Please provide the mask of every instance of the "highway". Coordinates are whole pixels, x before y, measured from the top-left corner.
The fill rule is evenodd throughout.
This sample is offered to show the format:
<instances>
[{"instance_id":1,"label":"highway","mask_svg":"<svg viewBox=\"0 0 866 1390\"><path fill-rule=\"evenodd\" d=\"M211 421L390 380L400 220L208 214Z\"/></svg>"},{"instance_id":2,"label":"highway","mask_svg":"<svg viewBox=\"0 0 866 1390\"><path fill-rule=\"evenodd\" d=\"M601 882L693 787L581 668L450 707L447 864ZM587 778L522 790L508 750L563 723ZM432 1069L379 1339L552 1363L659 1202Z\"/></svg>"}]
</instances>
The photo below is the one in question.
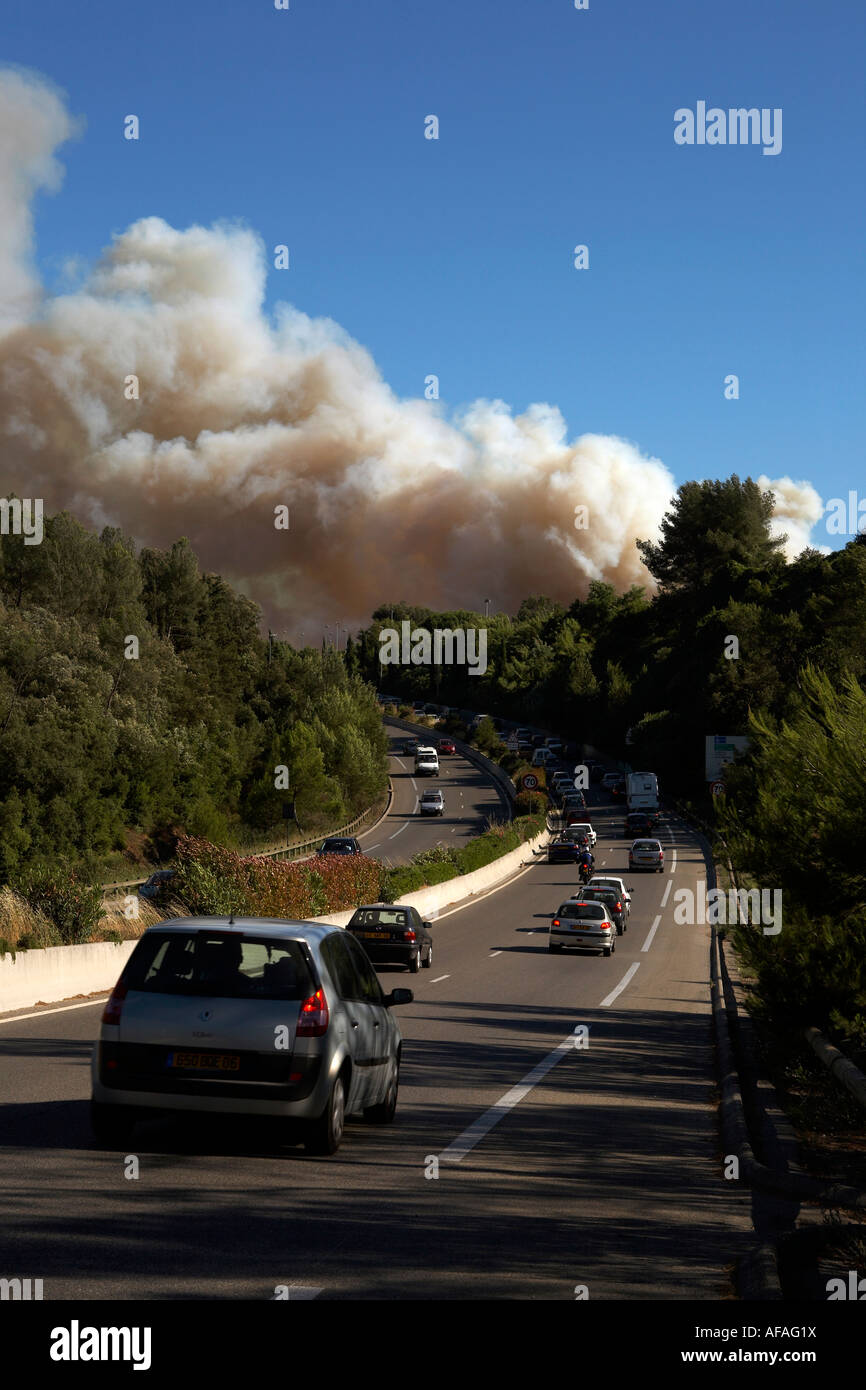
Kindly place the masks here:
<instances>
[{"instance_id":1,"label":"highway","mask_svg":"<svg viewBox=\"0 0 866 1390\"><path fill-rule=\"evenodd\" d=\"M389 736L389 771L393 793L388 815L380 823L357 837L364 852L393 865L409 862L415 854L439 843L458 846L483 832L491 819L507 822L511 816L504 795L481 769L460 755L440 755L440 777L415 776L413 759L399 751L408 734L385 719L385 726ZM443 790L446 811L443 816L420 815L417 808L420 794L427 789ZM429 742L435 747L441 735L430 729Z\"/></svg>"},{"instance_id":2,"label":"highway","mask_svg":"<svg viewBox=\"0 0 866 1390\"><path fill-rule=\"evenodd\" d=\"M748 1191L724 1179L718 1137L708 981L709 927L674 925L672 887L692 886L706 874L701 851L690 831L665 822L666 873L629 875L621 811L594 788L597 868L622 873L634 889L630 924L612 957L548 954L546 931L551 915L576 886L574 869L538 860L496 892L434 921L435 967L410 979L395 967L379 967L383 985L409 984L416 1000L397 1014L405 1041L397 1122L384 1130L352 1117L341 1149L331 1159L311 1158L267 1126L153 1120L138 1126L130 1152L139 1162L94 1144L88 1126L89 1060L103 1002L81 1000L0 1018L0 1119L4 1177L0 1187L5 1273L43 1278L46 1299L271 1299L282 1285L297 1299L576 1299L716 1299L733 1297L730 1270L753 1238ZM580 1026L588 1028L588 1047L574 1046Z\"/></svg>"}]
</instances>

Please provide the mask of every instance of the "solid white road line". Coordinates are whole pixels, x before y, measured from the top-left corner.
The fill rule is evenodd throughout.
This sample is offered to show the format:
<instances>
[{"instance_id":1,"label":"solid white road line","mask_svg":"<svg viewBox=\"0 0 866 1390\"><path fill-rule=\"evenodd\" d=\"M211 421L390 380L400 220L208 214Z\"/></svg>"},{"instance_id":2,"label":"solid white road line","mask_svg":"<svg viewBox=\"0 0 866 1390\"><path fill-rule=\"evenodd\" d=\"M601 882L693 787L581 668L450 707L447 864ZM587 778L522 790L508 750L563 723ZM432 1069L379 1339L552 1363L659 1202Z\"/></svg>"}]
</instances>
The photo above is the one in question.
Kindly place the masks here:
<instances>
[{"instance_id":1,"label":"solid white road line","mask_svg":"<svg viewBox=\"0 0 866 1390\"><path fill-rule=\"evenodd\" d=\"M637 971L639 967L640 962L634 962L628 969L625 975L619 984L601 1003L599 1007L609 1007L626 987Z\"/></svg>"},{"instance_id":2,"label":"solid white road line","mask_svg":"<svg viewBox=\"0 0 866 1390\"><path fill-rule=\"evenodd\" d=\"M666 906L672 886L672 879L669 879L666 885L662 900L660 905L663 909Z\"/></svg>"},{"instance_id":3,"label":"solid white road line","mask_svg":"<svg viewBox=\"0 0 866 1390\"><path fill-rule=\"evenodd\" d=\"M499 1101L485 1112L461 1134L439 1155L440 1161L456 1163L461 1161L494 1127L520 1103L562 1058L569 1051L573 1050L575 1040L572 1034L562 1042L513 1088L502 1096Z\"/></svg>"},{"instance_id":4,"label":"solid white road line","mask_svg":"<svg viewBox=\"0 0 866 1390\"><path fill-rule=\"evenodd\" d=\"M673 848L671 856L671 864L670 871L672 875L676 869L677 857L677 853L676 848Z\"/></svg>"},{"instance_id":5,"label":"solid white road line","mask_svg":"<svg viewBox=\"0 0 866 1390\"><path fill-rule=\"evenodd\" d=\"M13 1016L0 1018L0 1024L10 1023L36 1017L40 1017L86 1007L95 1007L104 1003L110 995L106 993L99 998L91 1001L49 1009Z\"/></svg>"},{"instance_id":6,"label":"solid white road line","mask_svg":"<svg viewBox=\"0 0 866 1390\"><path fill-rule=\"evenodd\" d=\"M641 949L644 952L648 951L661 920L661 915L656 917L651 929L644 944Z\"/></svg>"}]
</instances>

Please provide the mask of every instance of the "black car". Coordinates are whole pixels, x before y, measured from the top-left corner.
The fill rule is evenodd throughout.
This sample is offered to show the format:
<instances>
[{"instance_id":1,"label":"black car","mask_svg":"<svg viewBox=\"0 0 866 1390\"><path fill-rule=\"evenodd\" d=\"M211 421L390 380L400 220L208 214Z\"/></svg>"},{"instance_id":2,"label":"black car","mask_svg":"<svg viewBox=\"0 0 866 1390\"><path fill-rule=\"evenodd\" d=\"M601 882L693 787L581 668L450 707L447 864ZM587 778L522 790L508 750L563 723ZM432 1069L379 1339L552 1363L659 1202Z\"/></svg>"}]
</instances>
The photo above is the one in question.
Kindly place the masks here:
<instances>
[{"instance_id":1,"label":"black car","mask_svg":"<svg viewBox=\"0 0 866 1390\"><path fill-rule=\"evenodd\" d=\"M594 888L589 885L581 889L580 896L582 901L590 901L601 902L606 906L610 915L616 926L617 935L621 935L627 928L627 918L621 897L613 888Z\"/></svg>"},{"instance_id":2,"label":"black car","mask_svg":"<svg viewBox=\"0 0 866 1390\"><path fill-rule=\"evenodd\" d=\"M654 830L658 822L658 816L654 813L643 811L629 813L626 818L624 832L625 837L631 839L648 835Z\"/></svg>"},{"instance_id":3,"label":"black car","mask_svg":"<svg viewBox=\"0 0 866 1390\"><path fill-rule=\"evenodd\" d=\"M559 836L549 844L547 854L547 863L576 863L582 851L582 847L571 834Z\"/></svg>"},{"instance_id":4,"label":"black car","mask_svg":"<svg viewBox=\"0 0 866 1390\"><path fill-rule=\"evenodd\" d=\"M361 855L363 852L357 839L353 837L328 837L316 853L320 856L333 854L340 855Z\"/></svg>"},{"instance_id":5,"label":"black car","mask_svg":"<svg viewBox=\"0 0 866 1390\"><path fill-rule=\"evenodd\" d=\"M358 907L346 928L363 946L373 962L405 964L412 973L417 973L421 967L430 968L433 959L431 924L423 920L414 906L396 904L374 904Z\"/></svg>"}]
</instances>

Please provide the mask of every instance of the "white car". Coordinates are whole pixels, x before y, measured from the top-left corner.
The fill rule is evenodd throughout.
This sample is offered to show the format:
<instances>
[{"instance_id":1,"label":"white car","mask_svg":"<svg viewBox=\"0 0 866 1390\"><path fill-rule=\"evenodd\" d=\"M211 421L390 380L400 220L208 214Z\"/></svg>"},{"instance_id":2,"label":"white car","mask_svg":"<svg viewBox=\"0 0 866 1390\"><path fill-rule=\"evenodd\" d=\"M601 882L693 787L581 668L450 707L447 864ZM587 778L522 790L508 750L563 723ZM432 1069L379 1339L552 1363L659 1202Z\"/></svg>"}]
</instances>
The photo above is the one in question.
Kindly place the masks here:
<instances>
[{"instance_id":1,"label":"white car","mask_svg":"<svg viewBox=\"0 0 866 1390\"><path fill-rule=\"evenodd\" d=\"M634 841L629 851L629 869L643 868L656 872L663 873L665 859L664 850L660 842L654 839L639 839Z\"/></svg>"},{"instance_id":2,"label":"white car","mask_svg":"<svg viewBox=\"0 0 866 1390\"><path fill-rule=\"evenodd\" d=\"M587 886L600 887L609 886L616 889L625 905L627 913L630 913L631 897L631 890L627 888L622 878L603 874L593 874Z\"/></svg>"},{"instance_id":3,"label":"white car","mask_svg":"<svg viewBox=\"0 0 866 1390\"><path fill-rule=\"evenodd\" d=\"M616 949L616 927L605 904L575 898L563 903L551 921L549 936L549 952L555 953L565 949L574 949L600 951L608 958Z\"/></svg>"},{"instance_id":4,"label":"white car","mask_svg":"<svg viewBox=\"0 0 866 1390\"><path fill-rule=\"evenodd\" d=\"M420 797L419 806L419 813L424 814L443 815L445 808L444 798L443 794L440 790L424 791Z\"/></svg>"},{"instance_id":5,"label":"white car","mask_svg":"<svg viewBox=\"0 0 866 1390\"><path fill-rule=\"evenodd\" d=\"M573 821L569 819L567 829L576 836L585 836L589 843L591 849L595 848L597 840L597 834L590 823Z\"/></svg>"}]
</instances>

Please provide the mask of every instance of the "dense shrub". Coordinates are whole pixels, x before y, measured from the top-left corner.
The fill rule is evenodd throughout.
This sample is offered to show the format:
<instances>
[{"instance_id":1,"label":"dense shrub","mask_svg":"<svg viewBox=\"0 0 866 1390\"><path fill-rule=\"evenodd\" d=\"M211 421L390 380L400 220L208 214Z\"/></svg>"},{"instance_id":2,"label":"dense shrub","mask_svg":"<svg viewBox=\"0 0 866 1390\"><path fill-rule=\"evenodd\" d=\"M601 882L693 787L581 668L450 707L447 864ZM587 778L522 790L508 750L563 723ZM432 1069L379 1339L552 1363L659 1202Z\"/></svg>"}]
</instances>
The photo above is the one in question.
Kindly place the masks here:
<instances>
[{"instance_id":1,"label":"dense shrub","mask_svg":"<svg viewBox=\"0 0 866 1390\"><path fill-rule=\"evenodd\" d=\"M248 857L185 835L178 841L177 878L171 885L176 898L194 915L223 915L228 913L303 920L379 899L384 875L383 865L365 856L329 855L298 863L253 856Z\"/></svg>"},{"instance_id":2,"label":"dense shrub","mask_svg":"<svg viewBox=\"0 0 866 1390\"><path fill-rule=\"evenodd\" d=\"M74 873L66 873L47 867L39 867L24 874L17 885L18 895L32 908L55 927L62 945L82 944L89 941L104 912L101 889L97 886L81 883Z\"/></svg>"},{"instance_id":3,"label":"dense shrub","mask_svg":"<svg viewBox=\"0 0 866 1390\"><path fill-rule=\"evenodd\" d=\"M382 901L389 902L394 902L398 901L407 894L418 890L424 887L427 881L426 871L416 865L406 865L390 869L386 873L382 889Z\"/></svg>"}]
</instances>

